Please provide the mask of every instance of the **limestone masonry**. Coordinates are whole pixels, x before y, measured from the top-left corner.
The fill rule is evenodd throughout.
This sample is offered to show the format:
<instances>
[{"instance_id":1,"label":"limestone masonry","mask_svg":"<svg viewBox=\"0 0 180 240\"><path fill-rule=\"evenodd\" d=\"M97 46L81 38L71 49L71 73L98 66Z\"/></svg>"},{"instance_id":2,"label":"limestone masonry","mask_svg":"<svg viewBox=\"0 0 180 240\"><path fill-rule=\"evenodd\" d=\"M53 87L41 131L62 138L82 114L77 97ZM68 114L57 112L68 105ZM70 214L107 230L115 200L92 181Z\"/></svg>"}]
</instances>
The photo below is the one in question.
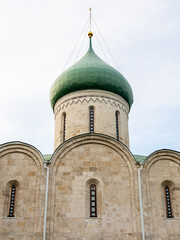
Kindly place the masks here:
<instances>
[{"instance_id":1,"label":"limestone masonry","mask_svg":"<svg viewBox=\"0 0 180 240\"><path fill-rule=\"evenodd\" d=\"M54 153L50 155L43 155L38 149L26 143L18 142L11 142L0 145L0 240L107 240L180 240L180 153L172 150L164 149L156 151L146 157L132 154L129 148L128 116L133 100L132 90L126 79L116 70L101 60L92 49L91 36L89 50L83 58L57 78L51 89L50 98L55 117L55 130Z\"/></svg>"}]
</instances>

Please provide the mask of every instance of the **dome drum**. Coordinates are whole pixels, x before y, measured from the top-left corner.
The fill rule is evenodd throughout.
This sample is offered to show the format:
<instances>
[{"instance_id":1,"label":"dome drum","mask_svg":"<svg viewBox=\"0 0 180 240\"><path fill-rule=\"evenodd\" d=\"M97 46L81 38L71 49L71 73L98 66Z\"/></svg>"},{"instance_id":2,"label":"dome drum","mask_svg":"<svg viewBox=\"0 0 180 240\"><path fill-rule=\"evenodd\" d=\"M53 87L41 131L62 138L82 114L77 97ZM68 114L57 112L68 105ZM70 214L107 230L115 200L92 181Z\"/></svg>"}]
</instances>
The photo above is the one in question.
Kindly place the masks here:
<instances>
[{"instance_id":1,"label":"dome drum","mask_svg":"<svg viewBox=\"0 0 180 240\"><path fill-rule=\"evenodd\" d=\"M98 90L86 90L82 91L78 91L67 95L58 100L56 104L54 109L55 115L55 139L54 150L65 140L69 139L73 137L81 134L90 133L90 108L92 107L94 110L93 123L94 133L98 133L107 135L117 139L116 132L116 112L119 112L118 123L119 126L118 131L119 141L123 142L127 146L129 146L128 123L128 118L129 106L124 99L117 95L106 91ZM65 129L64 126L64 116L66 117ZM65 130L65 139L63 138L64 134Z\"/></svg>"}]
</instances>

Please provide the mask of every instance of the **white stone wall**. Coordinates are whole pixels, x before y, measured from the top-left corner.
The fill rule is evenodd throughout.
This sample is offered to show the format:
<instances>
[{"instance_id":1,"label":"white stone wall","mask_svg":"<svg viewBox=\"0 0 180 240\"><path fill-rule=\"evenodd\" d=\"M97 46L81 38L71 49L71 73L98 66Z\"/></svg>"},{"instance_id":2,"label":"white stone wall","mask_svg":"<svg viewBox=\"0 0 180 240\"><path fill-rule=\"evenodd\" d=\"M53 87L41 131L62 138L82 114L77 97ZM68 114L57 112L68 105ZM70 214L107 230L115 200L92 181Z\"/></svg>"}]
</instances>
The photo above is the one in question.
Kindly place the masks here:
<instances>
[{"instance_id":1,"label":"white stone wall","mask_svg":"<svg viewBox=\"0 0 180 240\"><path fill-rule=\"evenodd\" d=\"M44 199L44 191L45 187L44 185L45 181L42 181L43 177L42 171L43 173L42 159L39 153L29 145L18 143L10 143L5 145L0 148L0 217L0 239L9 240L23 240L42 239ZM9 213L10 199L11 191L11 187L14 183L16 186L16 192L14 210L14 217L8 217Z\"/></svg>"},{"instance_id":2,"label":"white stone wall","mask_svg":"<svg viewBox=\"0 0 180 240\"><path fill-rule=\"evenodd\" d=\"M110 138L99 136L94 136L90 137L86 135L78 138L66 144L63 148L58 150L53 160L52 165L53 170L51 179L53 188L51 194L51 220L52 225L50 231L53 232L54 240L58 239L71 240L79 239L82 240L106 240L110 239L114 240L123 239L132 240L141 239L138 229L139 215L136 219L136 198L134 194L135 185L133 166L135 162L127 149L120 143L116 142ZM90 217L90 207L89 200L90 196L89 187L91 183L96 184L97 188L97 218Z\"/></svg>"},{"instance_id":3,"label":"white stone wall","mask_svg":"<svg viewBox=\"0 0 180 240\"><path fill-rule=\"evenodd\" d=\"M83 91L75 92L67 95L61 98L56 104L54 109L55 117L55 141L54 148L56 149L63 141L63 114L66 113L66 140L72 137L76 136L80 134L89 133L89 107L92 106L94 107L94 132L108 135L116 139L116 131L115 112L119 110L119 140L129 147L128 119L129 107L126 101L119 96L115 94L109 92L96 90L85 90Z\"/></svg>"},{"instance_id":4,"label":"white stone wall","mask_svg":"<svg viewBox=\"0 0 180 240\"><path fill-rule=\"evenodd\" d=\"M95 134L85 134L72 139L64 144L56 151L48 165L50 172L47 217L47 240L110 240L142 240L139 200L138 171L139 165L134 160L132 155L124 145L108 136ZM7 240L42 240L43 234L43 227L46 183L46 172L43 166L43 160L41 155L38 150L29 145L22 143L11 143L0 146L0 239ZM180 153L168 150L160 150L150 155L147 159L141 172L142 194L146 240L180 240ZM89 187L92 183L97 185L97 218L89 218L90 213ZM10 197L10 185L13 183L17 184L17 192L14 218L7 217L8 213ZM167 218L166 211L164 192L163 188L168 183L170 188L173 218Z\"/></svg>"},{"instance_id":5,"label":"white stone wall","mask_svg":"<svg viewBox=\"0 0 180 240\"><path fill-rule=\"evenodd\" d=\"M150 156L144 166L144 170L142 172L142 182L144 214L145 225L146 239L149 240L163 240L161 239L173 240L180 239L180 154L176 152L168 150L160 150L150 155ZM163 188L168 184L170 191L171 202L172 212L173 218L167 218L166 207L165 189Z\"/></svg>"}]
</instances>

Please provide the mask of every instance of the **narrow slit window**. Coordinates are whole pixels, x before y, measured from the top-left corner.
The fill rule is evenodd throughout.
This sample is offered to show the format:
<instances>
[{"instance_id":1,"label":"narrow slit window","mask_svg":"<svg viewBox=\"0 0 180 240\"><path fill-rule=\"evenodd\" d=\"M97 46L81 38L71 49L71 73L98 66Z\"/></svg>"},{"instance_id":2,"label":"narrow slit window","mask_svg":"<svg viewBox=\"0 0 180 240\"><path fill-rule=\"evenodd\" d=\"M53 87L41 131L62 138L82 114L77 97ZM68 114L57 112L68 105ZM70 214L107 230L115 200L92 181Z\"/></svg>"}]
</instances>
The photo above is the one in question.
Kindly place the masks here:
<instances>
[{"instance_id":1,"label":"narrow slit window","mask_svg":"<svg viewBox=\"0 0 180 240\"><path fill-rule=\"evenodd\" d=\"M16 187L16 185L14 185L11 187L11 191L10 202L9 213L8 217L14 217L14 213L15 203Z\"/></svg>"},{"instance_id":2,"label":"narrow slit window","mask_svg":"<svg viewBox=\"0 0 180 240\"><path fill-rule=\"evenodd\" d=\"M90 118L90 133L94 133L94 108L92 107L90 107L89 112L90 117L89 115Z\"/></svg>"},{"instance_id":3,"label":"narrow slit window","mask_svg":"<svg viewBox=\"0 0 180 240\"><path fill-rule=\"evenodd\" d=\"M115 113L116 129L116 137L118 141L119 139L119 113L117 110Z\"/></svg>"},{"instance_id":4,"label":"narrow slit window","mask_svg":"<svg viewBox=\"0 0 180 240\"><path fill-rule=\"evenodd\" d=\"M166 205L167 218L173 218L172 213L171 201L170 196L170 191L169 186L165 186L165 191Z\"/></svg>"},{"instance_id":5,"label":"narrow slit window","mask_svg":"<svg viewBox=\"0 0 180 240\"><path fill-rule=\"evenodd\" d=\"M66 135L66 113L64 113L63 116L63 141L65 141Z\"/></svg>"},{"instance_id":6,"label":"narrow slit window","mask_svg":"<svg viewBox=\"0 0 180 240\"><path fill-rule=\"evenodd\" d=\"M97 208L96 204L97 206L96 199L96 185L94 184L93 183L90 187L90 217L97 217Z\"/></svg>"}]
</instances>

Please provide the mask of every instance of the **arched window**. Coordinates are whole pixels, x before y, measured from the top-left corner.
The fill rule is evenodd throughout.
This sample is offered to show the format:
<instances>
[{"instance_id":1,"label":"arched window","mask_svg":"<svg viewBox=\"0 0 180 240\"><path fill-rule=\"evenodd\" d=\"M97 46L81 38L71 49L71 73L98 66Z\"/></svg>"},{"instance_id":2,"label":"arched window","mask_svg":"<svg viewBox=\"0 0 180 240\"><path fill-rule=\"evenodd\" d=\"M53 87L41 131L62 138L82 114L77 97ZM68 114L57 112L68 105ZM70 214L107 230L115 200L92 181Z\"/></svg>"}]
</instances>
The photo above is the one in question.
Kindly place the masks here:
<instances>
[{"instance_id":1,"label":"arched window","mask_svg":"<svg viewBox=\"0 0 180 240\"><path fill-rule=\"evenodd\" d=\"M90 217L97 217L97 207L96 192L96 185L94 184L93 183L90 187Z\"/></svg>"},{"instance_id":2,"label":"arched window","mask_svg":"<svg viewBox=\"0 0 180 240\"><path fill-rule=\"evenodd\" d=\"M90 133L94 133L94 107L90 107L89 110L89 115L90 121L89 119L90 127Z\"/></svg>"},{"instance_id":3,"label":"arched window","mask_svg":"<svg viewBox=\"0 0 180 240\"><path fill-rule=\"evenodd\" d=\"M63 143L65 141L66 135L66 113L63 113L63 119L62 117L63 125L63 130L62 128L63 132Z\"/></svg>"},{"instance_id":4,"label":"arched window","mask_svg":"<svg viewBox=\"0 0 180 240\"><path fill-rule=\"evenodd\" d=\"M172 211L171 202L170 189L168 185L166 185L164 189L165 190L165 194L166 208L167 218L173 218Z\"/></svg>"},{"instance_id":5,"label":"arched window","mask_svg":"<svg viewBox=\"0 0 180 240\"><path fill-rule=\"evenodd\" d=\"M8 217L14 217L15 202L16 190L16 185L12 185L11 189L10 200L9 213Z\"/></svg>"},{"instance_id":6,"label":"arched window","mask_svg":"<svg viewBox=\"0 0 180 240\"><path fill-rule=\"evenodd\" d=\"M116 128L116 137L118 141L119 139L119 111L116 111L115 114Z\"/></svg>"}]
</instances>

